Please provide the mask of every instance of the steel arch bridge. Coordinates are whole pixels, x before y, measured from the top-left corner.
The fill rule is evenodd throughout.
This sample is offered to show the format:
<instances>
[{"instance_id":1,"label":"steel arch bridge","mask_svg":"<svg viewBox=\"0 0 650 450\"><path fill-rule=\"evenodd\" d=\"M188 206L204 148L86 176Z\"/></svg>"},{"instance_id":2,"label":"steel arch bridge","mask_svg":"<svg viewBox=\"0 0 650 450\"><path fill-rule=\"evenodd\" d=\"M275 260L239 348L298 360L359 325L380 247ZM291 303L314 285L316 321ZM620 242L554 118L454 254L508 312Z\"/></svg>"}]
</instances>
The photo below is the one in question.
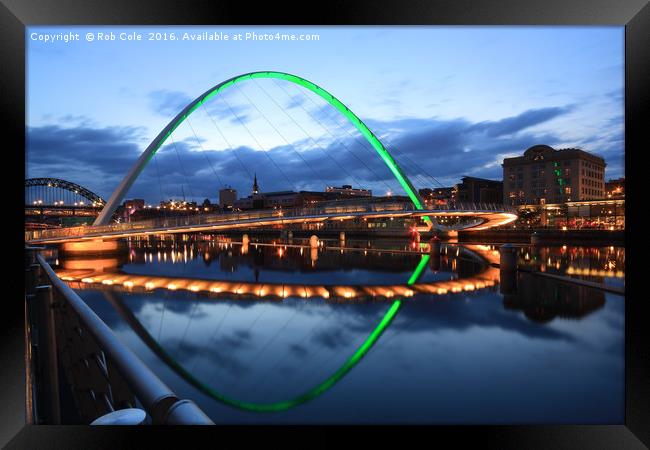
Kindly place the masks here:
<instances>
[{"instance_id":1,"label":"steel arch bridge","mask_svg":"<svg viewBox=\"0 0 650 450\"><path fill-rule=\"evenodd\" d=\"M136 179L149 161L176 129L182 123L197 109L203 104L221 92L238 83L248 80L260 78L285 80L304 88L316 94L329 103L357 129L374 149L406 192L416 209L423 209L424 202L411 182L382 143L360 118L352 112L349 108L333 95L321 87L308 80L292 74L274 71L257 71L235 76L216 85L191 102L173 119L167 125L148 146L114 192L93 225L99 226L108 224L112 215ZM432 226L435 225L435 221L425 215L423 219Z\"/></svg>"},{"instance_id":2,"label":"steel arch bridge","mask_svg":"<svg viewBox=\"0 0 650 450\"><path fill-rule=\"evenodd\" d=\"M457 216L480 216L480 220L474 224L460 228L478 230L506 224L516 219L515 211L507 211L503 205L475 206L463 209L454 207L453 210L431 210L425 209L423 200L409 179L382 143L360 118L353 113L347 106L323 88L301 77L283 72L269 71L247 73L231 78L216 85L190 103L172 119L148 146L118 186L104 206L92 226L76 229L52 230L30 237L28 241L44 243L83 241L89 239L117 239L130 236L163 233L178 233L260 226L276 223L298 223L310 221L345 219L361 216L420 216L428 225L429 229L433 228L437 231L449 231L450 228L438 224L436 217ZM358 211L352 214L347 211L333 213L318 211L292 217L269 217L266 212L238 215L236 219L232 216L203 219L199 218L199 223L167 223L167 222L151 224L142 222L131 224L121 224L116 227L109 224L113 214L136 179L149 161L178 127L197 109L206 102L224 90L238 83L258 78L277 79L288 81L315 93L330 104L353 125L373 148L406 192L413 205L410 211L381 212L371 208L372 214L368 215L366 211Z\"/></svg>"},{"instance_id":3,"label":"steel arch bridge","mask_svg":"<svg viewBox=\"0 0 650 450\"><path fill-rule=\"evenodd\" d=\"M30 178L25 180L25 189L37 187L52 188L56 188L64 190L86 199L92 204L100 206L104 205L106 202L103 198L86 188L75 183L66 180L55 178Z\"/></svg>"}]
</instances>

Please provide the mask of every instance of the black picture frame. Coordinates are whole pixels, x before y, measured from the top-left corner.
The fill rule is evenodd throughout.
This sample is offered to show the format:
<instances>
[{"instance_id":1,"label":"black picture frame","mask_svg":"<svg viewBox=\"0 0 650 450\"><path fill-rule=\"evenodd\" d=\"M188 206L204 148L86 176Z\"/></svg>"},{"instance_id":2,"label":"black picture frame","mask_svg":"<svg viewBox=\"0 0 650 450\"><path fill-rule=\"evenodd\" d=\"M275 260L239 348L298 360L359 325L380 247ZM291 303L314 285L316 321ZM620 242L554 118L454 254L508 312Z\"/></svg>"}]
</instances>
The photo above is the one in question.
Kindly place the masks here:
<instances>
[{"instance_id":1,"label":"black picture frame","mask_svg":"<svg viewBox=\"0 0 650 450\"><path fill-rule=\"evenodd\" d=\"M342 432L352 431L345 427L246 427L214 427L198 430L193 427L144 427L24 426L24 308L19 280L24 265L15 262L23 253L23 225L17 218L24 214L20 186L24 159L19 156L25 147L25 27L32 25L155 25L206 24L253 25L257 24L356 25L625 25L625 158L627 185L626 250L627 255L625 348L626 368L626 408L624 424L605 425L485 426L367 427L353 428L367 446L378 443L405 446L412 438L435 446L445 440L454 445L470 443L503 449L574 448L604 449L647 448L650 444L650 347L644 327L642 279L644 245L649 239L642 235L642 154L648 150L644 117L648 116L650 76L650 6L646 0L612 0L458 1L334 0L315 4L280 2L207 1L133 0L0 0L0 111L5 142L5 160L13 155L11 166L5 167L12 204L6 207L5 222L10 243L5 260L16 273L15 279L7 272L2 318L0 353L0 443L10 448L106 448L151 447L153 438L166 446L186 445L203 434L216 445L249 442L252 438L271 446L316 447L342 445Z\"/></svg>"}]
</instances>

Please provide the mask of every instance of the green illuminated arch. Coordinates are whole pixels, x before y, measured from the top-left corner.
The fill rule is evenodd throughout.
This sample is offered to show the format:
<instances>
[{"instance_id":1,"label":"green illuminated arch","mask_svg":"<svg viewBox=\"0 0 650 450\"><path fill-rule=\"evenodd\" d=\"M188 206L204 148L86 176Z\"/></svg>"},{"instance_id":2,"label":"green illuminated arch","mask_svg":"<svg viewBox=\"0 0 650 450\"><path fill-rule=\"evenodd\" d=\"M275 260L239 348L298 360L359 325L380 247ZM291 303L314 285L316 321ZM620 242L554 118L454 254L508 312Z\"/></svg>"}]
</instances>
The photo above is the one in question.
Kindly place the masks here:
<instances>
[{"instance_id":1,"label":"green illuminated arch","mask_svg":"<svg viewBox=\"0 0 650 450\"><path fill-rule=\"evenodd\" d=\"M381 142L359 117L358 117L339 100L321 87L303 78L287 73L272 71L261 71L248 73L231 78L213 87L184 108L159 134L146 149L115 191L95 221L93 225L107 225L116 209L143 168L167 139L184 120L203 104L221 92L237 83L250 79L261 78L279 79L294 83L307 89L318 95L334 107L355 126L372 146L404 189L414 205L416 209L423 209L423 202L417 191L392 156ZM427 216L423 216L424 220L433 226L433 221Z\"/></svg>"},{"instance_id":2,"label":"green illuminated arch","mask_svg":"<svg viewBox=\"0 0 650 450\"><path fill-rule=\"evenodd\" d=\"M264 403L244 402L225 396L217 390L205 384L195 377L174 359L149 333L134 317L129 321L134 330L153 351L159 357L173 370L192 385L208 396L224 404L243 410L257 412L277 412L286 410L311 400L328 390L353 368L366 355L389 325L397 314L403 301L397 299L392 304L379 323L361 345L339 369L322 382L313 388L299 395L288 400L271 403ZM430 255L424 254L407 283L409 285L414 284L420 277L430 259Z\"/></svg>"}]
</instances>

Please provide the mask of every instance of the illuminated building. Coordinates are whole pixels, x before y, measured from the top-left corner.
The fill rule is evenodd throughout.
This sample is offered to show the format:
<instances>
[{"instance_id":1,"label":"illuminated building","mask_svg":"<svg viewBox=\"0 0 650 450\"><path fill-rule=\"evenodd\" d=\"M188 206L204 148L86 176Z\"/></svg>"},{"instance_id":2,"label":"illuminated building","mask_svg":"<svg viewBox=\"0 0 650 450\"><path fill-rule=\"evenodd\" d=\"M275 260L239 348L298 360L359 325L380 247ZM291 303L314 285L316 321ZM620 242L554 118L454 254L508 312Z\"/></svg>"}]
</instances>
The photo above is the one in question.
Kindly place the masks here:
<instances>
[{"instance_id":1,"label":"illuminated building","mask_svg":"<svg viewBox=\"0 0 650 450\"><path fill-rule=\"evenodd\" d=\"M335 193L339 195L345 197L372 197L372 191L367 189L359 188L354 188L350 185L344 185L340 187L332 186L326 187L326 193Z\"/></svg>"},{"instance_id":2,"label":"illuminated building","mask_svg":"<svg viewBox=\"0 0 650 450\"><path fill-rule=\"evenodd\" d=\"M228 208L233 206L237 199L237 191L230 187L225 187L219 191L219 206L222 208Z\"/></svg>"},{"instance_id":3,"label":"illuminated building","mask_svg":"<svg viewBox=\"0 0 650 450\"><path fill-rule=\"evenodd\" d=\"M461 178L462 182L456 186L457 192L457 202L482 203L486 203L497 204L502 202L503 194L503 182L499 181L473 177L465 176Z\"/></svg>"},{"instance_id":4,"label":"illuminated building","mask_svg":"<svg viewBox=\"0 0 650 450\"><path fill-rule=\"evenodd\" d=\"M457 193L457 189L454 185L454 187L426 188L418 190L426 205L450 205L454 203L456 199Z\"/></svg>"},{"instance_id":5,"label":"illuminated building","mask_svg":"<svg viewBox=\"0 0 650 450\"><path fill-rule=\"evenodd\" d=\"M511 158L505 158L502 165L503 169L504 188L503 199L504 203L510 205L542 205L548 203L559 203L605 198L605 187L604 176L606 163L604 159L583 150L572 148L556 150L547 145L536 145L527 149L522 156Z\"/></svg>"},{"instance_id":6,"label":"illuminated building","mask_svg":"<svg viewBox=\"0 0 650 450\"><path fill-rule=\"evenodd\" d=\"M624 177L617 179L611 179L605 183L605 193L607 198L624 198L625 194L625 178Z\"/></svg>"}]
</instances>

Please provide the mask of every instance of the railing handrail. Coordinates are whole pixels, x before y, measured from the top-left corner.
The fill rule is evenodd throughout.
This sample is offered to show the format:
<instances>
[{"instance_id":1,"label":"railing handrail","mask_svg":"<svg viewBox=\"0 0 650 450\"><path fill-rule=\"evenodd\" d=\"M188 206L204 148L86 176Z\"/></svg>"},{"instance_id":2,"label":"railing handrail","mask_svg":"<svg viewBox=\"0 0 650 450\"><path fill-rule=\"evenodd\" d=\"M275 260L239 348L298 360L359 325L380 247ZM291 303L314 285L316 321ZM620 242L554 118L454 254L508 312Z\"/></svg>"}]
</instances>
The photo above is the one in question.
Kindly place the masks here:
<instances>
[{"instance_id":1,"label":"railing handrail","mask_svg":"<svg viewBox=\"0 0 650 450\"><path fill-rule=\"evenodd\" d=\"M163 381L158 378L126 345L121 342L107 324L101 320L93 310L65 283L59 278L51 267L39 253L36 257L39 264L45 272L52 285L64 298L73 309L81 321L92 335L101 349L111 360L120 374L143 405L146 411L153 417L165 417L180 400ZM192 402L187 402L182 408L178 408L171 420L178 424L214 424L211 419ZM166 411L157 411L163 407Z\"/></svg>"}]
</instances>

